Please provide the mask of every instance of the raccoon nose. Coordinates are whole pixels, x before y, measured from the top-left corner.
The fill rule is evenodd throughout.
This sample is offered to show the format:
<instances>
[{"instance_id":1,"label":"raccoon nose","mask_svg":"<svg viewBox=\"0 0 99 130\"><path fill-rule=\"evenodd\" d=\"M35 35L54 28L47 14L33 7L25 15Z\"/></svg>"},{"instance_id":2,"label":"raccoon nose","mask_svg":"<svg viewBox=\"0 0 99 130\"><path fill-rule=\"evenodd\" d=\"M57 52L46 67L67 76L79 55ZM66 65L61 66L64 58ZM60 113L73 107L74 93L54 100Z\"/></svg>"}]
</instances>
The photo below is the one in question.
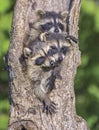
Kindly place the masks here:
<instances>
[{"instance_id":1,"label":"raccoon nose","mask_svg":"<svg viewBox=\"0 0 99 130\"><path fill-rule=\"evenodd\" d=\"M55 66L55 63L52 59L50 62L51 66Z\"/></svg>"},{"instance_id":2,"label":"raccoon nose","mask_svg":"<svg viewBox=\"0 0 99 130\"><path fill-rule=\"evenodd\" d=\"M59 33L59 29L57 28L55 28L54 32L57 33Z\"/></svg>"},{"instance_id":3,"label":"raccoon nose","mask_svg":"<svg viewBox=\"0 0 99 130\"><path fill-rule=\"evenodd\" d=\"M61 62L63 61L63 57L62 56L58 58L58 61Z\"/></svg>"}]
</instances>

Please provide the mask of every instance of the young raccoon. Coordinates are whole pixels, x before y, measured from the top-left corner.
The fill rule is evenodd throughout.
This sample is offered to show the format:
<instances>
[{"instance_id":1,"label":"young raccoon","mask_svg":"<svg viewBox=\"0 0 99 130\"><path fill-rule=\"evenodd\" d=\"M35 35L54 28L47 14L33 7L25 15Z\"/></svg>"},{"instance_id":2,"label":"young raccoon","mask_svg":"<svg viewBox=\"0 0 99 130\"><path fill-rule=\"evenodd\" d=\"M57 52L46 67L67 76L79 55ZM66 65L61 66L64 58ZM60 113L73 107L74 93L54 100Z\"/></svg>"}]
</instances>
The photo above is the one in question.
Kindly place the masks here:
<instances>
[{"instance_id":1,"label":"young raccoon","mask_svg":"<svg viewBox=\"0 0 99 130\"><path fill-rule=\"evenodd\" d=\"M34 90L34 92L37 98L41 100L44 104L44 112L45 110L48 115L48 113L53 114L51 113L55 112L56 106L55 108L55 103L51 101L48 95L55 87L55 79L57 78L61 78L60 72L61 70L61 66L60 66L67 52L70 45L69 41L67 40L72 40L70 36L66 37L65 35L53 33L49 33L48 35L47 33L46 40L47 38L46 42L43 42L37 39L34 41L29 42L27 47L24 48L24 55L26 59L25 59L27 67L27 74L33 86Z\"/></svg>"},{"instance_id":2,"label":"young raccoon","mask_svg":"<svg viewBox=\"0 0 99 130\"><path fill-rule=\"evenodd\" d=\"M67 12L67 11L62 12L58 13L54 12L55 11L49 12L47 11L42 13L42 17L40 17L44 20L44 24L42 20L40 26L42 31L45 32L50 32L59 33L67 31L66 30L66 17L68 13Z\"/></svg>"},{"instance_id":3,"label":"young raccoon","mask_svg":"<svg viewBox=\"0 0 99 130\"><path fill-rule=\"evenodd\" d=\"M50 33L48 32L55 33L65 33L66 29L66 18L68 14L67 11L65 11L57 13L53 11L46 11L38 10L36 16L37 14L37 20L32 23L30 21L29 25L29 29L24 40L25 45L28 45L28 40L32 41L38 38L39 39L42 41L43 41L47 40L45 38L46 33Z\"/></svg>"},{"instance_id":4,"label":"young raccoon","mask_svg":"<svg viewBox=\"0 0 99 130\"><path fill-rule=\"evenodd\" d=\"M46 44L45 48L42 48L42 52L43 51L45 55L43 56L38 57L35 61L36 61L36 65L42 65L43 67L51 66L55 67L62 62L67 52L70 45L70 42L69 44L68 39L66 40L65 36L66 38L66 36L62 34L50 33L44 36L46 36ZM46 62L47 60L46 59L50 60L47 62ZM47 65L47 63L49 64L50 62L50 65ZM45 63L45 66L44 65Z\"/></svg>"},{"instance_id":5,"label":"young raccoon","mask_svg":"<svg viewBox=\"0 0 99 130\"><path fill-rule=\"evenodd\" d=\"M43 111L47 113L45 114L51 114L55 112L56 108L56 107L55 103L51 101L48 95L49 95L51 91L55 88L55 83L54 85L56 77L52 74L52 70L50 68L48 69L41 69L43 68L39 65L36 65L35 60L34 52L28 48L24 48L24 56L26 57L25 62L26 60L27 69L27 73L28 77L31 82L31 84L33 87L34 93L35 95L44 105Z\"/></svg>"},{"instance_id":6,"label":"young raccoon","mask_svg":"<svg viewBox=\"0 0 99 130\"><path fill-rule=\"evenodd\" d=\"M25 46L24 51L25 57L26 57L29 55L27 54L31 52L36 65L39 65L43 67L54 67L61 63L65 56L67 52L68 48L69 45L70 47L70 44L66 41L65 36L66 35L51 33L49 33L46 38L46 42L43 42L38 39L36 39L33 41L29 41L28 46Z\"/></svg>"},{"instance_id":7,"label":"young raccoon","mask_svg":"<svg viewBox=\"0 0 99 130\"><path fill-rule=\"evenodd\" d=\"M61 12L57 13L53 11L45 11L39 10L37 11L37 15L39 18L33 23L29 23L31 30L33 29L34 30L38 30L39 34L51 32L52 33L60 33L64 32L65 34L66 30L66 18L68 14L68 12L66 11ZM43 40L42 36L41 38L41 40ZM41 36L43 35L39 35ZM38 34L37 35L38 37Z\"/></svg>"},{"instance_id":8,"label":"young raccoon","mask_svg":"<svg viewBox=\"0 0 99 130\"><path fill-rule=\"evenodd\" d=\"M60 65L63 60L65 56L68 51L68 49L71 43L73 46L73 42L75 43L79 42L78 41L75 37L71 35L67 35L67 36L62 34L50 33L49 33L45 35L46 39L46 43L47 47L43 48L42 51L43 51L45 55L43 56L38 57L35 61L36 65L41 65L43 67L53 67L53 71L52 71L54 76L57 78L61 79L62 78L60 74L61 69Z\"/></svg>"},{"instance_id":9,"label":"young raccoon","mask_svg":"<svg viewBox=\"0 0 99 130\"><path fill-rule=\"evenodd\" d=\"M48 95L55 87L55 79L61 75L57 73L59 72L60 74L60 69L55 69L59 66L63 59L67 51L67 45L66 47L63 41L62 43L62 39L57 39L56 35L52 38L51 39L52 35L49 35L45 44L45 42L42 42L37 39L35 41L31 41L29 44L28 42L28 46L24 48L24 54L27 67L27 73L28 77L30 80L32 84L34 89L34 93L38 99L44 103L44 112L45 110L48 115L48 113L53 114L51 113L55 112L56 106L55 108L55 103L51 101Z\"/></svg>"}]
</instances>

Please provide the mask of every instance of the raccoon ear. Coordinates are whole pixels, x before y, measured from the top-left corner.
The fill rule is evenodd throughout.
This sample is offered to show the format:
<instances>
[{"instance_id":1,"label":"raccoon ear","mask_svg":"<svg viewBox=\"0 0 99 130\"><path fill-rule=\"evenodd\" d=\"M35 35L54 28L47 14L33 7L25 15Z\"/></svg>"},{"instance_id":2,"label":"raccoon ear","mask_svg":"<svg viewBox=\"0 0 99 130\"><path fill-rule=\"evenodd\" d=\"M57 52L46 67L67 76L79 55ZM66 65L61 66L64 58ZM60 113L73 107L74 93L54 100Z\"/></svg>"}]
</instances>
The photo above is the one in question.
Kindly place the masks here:
<instances>
[{"instance_id":1,"label":"raccoon ear","mask_svg":"<svg viewBox=\"0 0 99 130\"><path fill-rule=\"evenodd\" d=\"M25 47L23 51L24 55L26 58L30 56L32 54L32 50L28 49L30 48Z\"/></svg>"},{"instance_id":2,"label":"raccoon ear","mask_svg":"<svg viewBox=\"0 0 99 130\"><path fill-rule=\"evenodd\" d=\"M37 14L41 19L42 17L45 13L46 12L42 10L38 10L37 13Z\"/></svg>"},{"instance_id":3,"label":"raccoon ear","mask_svg":"<svg viewBox=\"0 0 99 130\"><path fill-rule=\"evenodd\" d=\"M68 14L68 11L64 11L59 13L61 14L63 20L65 21Z\"/></svg>"}]
</instances>

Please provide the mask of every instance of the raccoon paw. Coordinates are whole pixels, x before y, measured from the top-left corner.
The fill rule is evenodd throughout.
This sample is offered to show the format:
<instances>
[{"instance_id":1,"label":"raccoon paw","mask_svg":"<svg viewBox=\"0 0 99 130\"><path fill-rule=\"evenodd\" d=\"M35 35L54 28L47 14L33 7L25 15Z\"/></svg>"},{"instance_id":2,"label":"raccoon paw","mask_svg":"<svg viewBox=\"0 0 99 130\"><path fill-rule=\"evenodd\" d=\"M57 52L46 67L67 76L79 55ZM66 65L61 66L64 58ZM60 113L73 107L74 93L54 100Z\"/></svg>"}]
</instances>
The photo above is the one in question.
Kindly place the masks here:
<instances>
[{"instance_id":1,"label":"raccoon paw","mask_svg":"<svg viewBox=\"0 0 99 130\"><path fill-rule=\"evenodd\" d=\"M54 67L56 68L52 71L52 75L56 78L60 80L62 80L62 77L60 73L61 69L59 66L58 67Z\"/></svg>"},{"instance_id":2,"label":"raccoon paw","mask_svg":"<svg viewBox=\"0 0 99 130\"><path fill-rule=\"evenodd\" d=\"M53 72L53 76L57 78L56 79L62 80L62 75L61 77L60 73L56 72Z\"/></svg>"},{"instance_id":3,"label":"raccoon paw","mask_svg":"<svg viewBox=\"0 0 99 130\"><path fill-rule=\"evenodd\" d=\"M44 112L48 115L53 115L51 114L56 113L56 104L54 102L50 102L50 104L46 104L44 101L43 113Z\"/></svg>"},{"instance_id":4,"label":"raccoon paw","mask_svg":"<svg viewBox=\"0 0 99 130\"><path fill-rule=\"evenodd\" d=\"M40 39L42 42L46 42L47 34L49 33L45 32L40 34Z\"/></svg>"},{"instance_id":5,"label":"raccoon paw","mask_svg":"<svg viewBox=\"0 0 99 130\"><path fill-rule=\"evenodd\" d=\"M66 40L70 40L69 41L72 46L74 46L74 42L76 45L78 43L78 39L75 37L71 35L67 35L65 38Z\"/></svg>"}]
</instances>

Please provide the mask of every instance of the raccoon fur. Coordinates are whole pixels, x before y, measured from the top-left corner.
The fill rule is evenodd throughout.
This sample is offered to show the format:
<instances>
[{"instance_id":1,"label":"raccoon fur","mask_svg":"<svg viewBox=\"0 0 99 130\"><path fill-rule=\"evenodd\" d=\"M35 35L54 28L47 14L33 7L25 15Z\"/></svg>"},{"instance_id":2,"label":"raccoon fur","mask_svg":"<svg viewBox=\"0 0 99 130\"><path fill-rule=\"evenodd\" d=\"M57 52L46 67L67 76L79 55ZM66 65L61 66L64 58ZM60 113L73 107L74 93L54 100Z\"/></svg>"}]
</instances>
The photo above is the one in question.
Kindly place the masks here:
<instances>
[{"instance_id":1,"label":"raccoon fur","mask_svg":"<svg viewBox=\"0 0 99 130\"><path fill-rule=\"evenodd\" d=\"M31 41L32 39L32 41L38 38L39 39L42 41L44 40L45 33L53 32L54 33L65 33L66 35L66 18L68 14L68 12L66 11L61 12L57 13L54 11L46 11L38 10L36 13L37 19L32 23L31 21L29 24L29 29L26 33L26 38L25 36L24 42L27 46L28 44L29 39Z\"/></svg>"},{"instance_id":2,"label":"raccoon fur","mask_svg":"<svg viewBox=\"0 0 99 130\"><path fill-rule=\"evenodd\" d=\"M66 41L65 35L59 34L54 33L54 36L53 33L49 33L46 37L46 42L43 42L37 39L36 39L33 41L29 41L28 46L25 46L23 51L24 51L25 60L27 67L27 73L28 77L31 82L31 84L33 87L35 96L41 101L43 102L44 106L44 107L43 111L47 113L47 114L51 114L56 111L56 107L55 103L50 100L49 96L48 96L55 87L55 82L56 78L62 79L61 78L63 77L60 75L61 69L61 64L65 56L68 51L70 44L67 38L67 40Z\"/></svg>"},{"instance_id":3,"label":"raccoon fur","mask_svg":"<svg viewBox=\"0 0 99 130\"><path fill-rule=\"evenodd\" d=\"M66 35L53 33L49 33L45 35L46 38L45 45L46 43L45 47L42 48L42 51L44 55L36 57L35 63L37 64L35 65L41 65L42 67L59 68L59 69L60 70L61 70L60 67L59 67L65 56L69 49L70 45L74 45L73 44L78 42L78 39L71 35ZM53 73L55 74L55 72L56 72L56 76L58 79L58 75L60 78L61 76L60 77L58 73L59 72L61 71L56 71L57 70L59 70L57 69L53 69Z\"/></svg>"},{"instance_id":4,"label":"raccoon fur","mask_svg":"<svg viewBox=\"0 0 99 130\"><path fill-rule=\"evenodd\" d=\"M52 43L52 41L47 41L47 43L41 41L37 39L33 40L35 41L29 41L28 46L25 46L23 52L24 50L24 54L26 65L27 65L26 68L27 74L32 86L33 86L35 96L41 101L43 102L44 106L43 112L44 111L48 114L50 113L51 115L54 111L55 113L56 106L55 108L55 103L51 101L48 95L55 87L55 83L56 75L54 73L55 61L55 57L51 54L50 50L52 45L53 47L54 43L54 39ZM57 53L56 51L55 54ZM53 65L52 63L53 60ZM56 42L57 44L57 41ZM57 48L57 45L56 46ZM53 54L53 51L52 52Z\"/></svg>"},{"instance_id":5,"label":"raccoon fur","mask_svg":"<svg viewBox=\"0 0 99 130\"><path fill-rule=\"evenodd\" d=\"M24 48L24 54L26 57L25 62L26 60L27 70L27 74L29 79L31 83L31 85L34 91L35 96L43 103L44 107L43 106L43 111L47 113L45 114L51 114L55 112L56 108L56 107L55 103L51 101L48 95L49 95L51 91L55 88L55 83L54 85L56 77L52 74L52 70L50 68L48 69L42 69L41 65L36 65L35 62L35 58L33 56L35 55L33 55L31 50L28 48Z\"/></svg>"},{"instance_id":6,"label":"raccoon fur","mask_svg":"<svg viewBox=\"0 0 99 130\"><path fill-rule=\"evenodd\" d=\"M37 36L38 36L42 33L49 32L53 33L51 32L56 33L65 33L66 31L66 20L68 13L67 11L60 12L58 13L54 11L46 11L38 10L36 16L37 14L37 20L35 22L31 23L29 23L29 24L31 31L31 36L35 34Z\"/></svg>"}]
</instances>

